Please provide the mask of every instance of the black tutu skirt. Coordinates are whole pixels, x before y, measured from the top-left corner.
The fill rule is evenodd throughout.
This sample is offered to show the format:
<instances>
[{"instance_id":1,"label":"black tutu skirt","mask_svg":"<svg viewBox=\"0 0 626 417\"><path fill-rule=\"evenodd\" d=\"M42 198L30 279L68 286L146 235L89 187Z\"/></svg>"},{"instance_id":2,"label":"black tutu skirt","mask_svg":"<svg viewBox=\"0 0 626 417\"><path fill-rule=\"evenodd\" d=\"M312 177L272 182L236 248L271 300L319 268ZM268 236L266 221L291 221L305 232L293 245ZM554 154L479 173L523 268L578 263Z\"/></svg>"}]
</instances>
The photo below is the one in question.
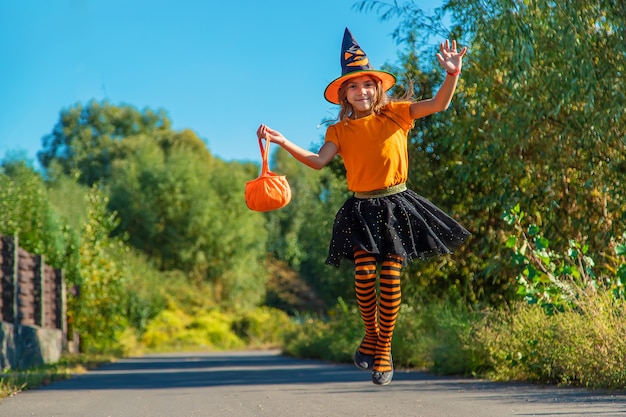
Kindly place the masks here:
<instances>
[{"instance_id":1,"label":"black tutu skirt","mask_svg":"<svg viewBox=\"0 0 626 417\"><path fill-rule=\"evenodd\" d=\"M411 190L406 190L389 196L363 199L354 197L349 198L336 214L333 229L333 233L326 264L339 266L342 258L354 260L354 250L364 250L380 257L387 254L395 254L404 257L405 262L417 259L426 259L439 255L452 253L471 235L464 227L428 200Z\"/></svg>"}]
</instances>

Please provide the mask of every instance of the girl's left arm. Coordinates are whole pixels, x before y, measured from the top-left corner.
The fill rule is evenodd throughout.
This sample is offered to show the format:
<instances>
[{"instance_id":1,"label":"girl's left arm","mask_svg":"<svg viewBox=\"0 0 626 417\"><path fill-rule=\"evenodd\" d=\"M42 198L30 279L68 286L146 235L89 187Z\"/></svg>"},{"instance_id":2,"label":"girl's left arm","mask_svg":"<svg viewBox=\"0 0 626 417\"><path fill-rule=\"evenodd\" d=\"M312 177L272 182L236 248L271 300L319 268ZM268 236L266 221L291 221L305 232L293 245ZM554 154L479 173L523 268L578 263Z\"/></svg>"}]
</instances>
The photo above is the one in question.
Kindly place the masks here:
<instances>
[{"instance_id":1,"label":"girl's left arm","mask_svg":"<svg viewBox=\"0 0 626 417\"><path fill-rule=\"evenodd\" d=\"M455 91L462 65L462 58L465 54L468 48L464 47L460 52L457 52L456 41L452 41L452 46L446 39L445 43L440 43L440 53L437 54L437 58L441 66L446 70L447 74L443 83L437 93L433 98L412 103L410 107L410 115L412 119L416 119L424 117L440 111L446 110L449 106Z\"/></svg>"}]
</instances>

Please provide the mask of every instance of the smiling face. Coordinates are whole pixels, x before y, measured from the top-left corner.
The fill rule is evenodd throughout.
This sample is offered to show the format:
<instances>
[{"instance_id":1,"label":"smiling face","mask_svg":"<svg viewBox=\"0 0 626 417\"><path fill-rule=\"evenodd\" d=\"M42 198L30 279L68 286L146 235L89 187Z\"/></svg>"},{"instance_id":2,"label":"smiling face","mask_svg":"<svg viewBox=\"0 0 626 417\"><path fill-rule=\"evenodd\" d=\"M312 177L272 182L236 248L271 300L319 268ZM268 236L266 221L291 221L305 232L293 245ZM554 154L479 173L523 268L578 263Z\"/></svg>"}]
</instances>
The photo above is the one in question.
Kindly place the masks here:
<instances>
[{"instance_id":1,"label":"smiling face","mask_svg":"<svg viewBox=\"0 0 626 417\"><path fill-rule=\"evenodd\" d=\"M360 118L368 115L373 112L373 102L376 96L376 81L371 76L366 75L362 76L356 77L345 82L346 92L346 98L348 102L352 107L354 111L354 118Z\"/></svg>"}]
</instances>

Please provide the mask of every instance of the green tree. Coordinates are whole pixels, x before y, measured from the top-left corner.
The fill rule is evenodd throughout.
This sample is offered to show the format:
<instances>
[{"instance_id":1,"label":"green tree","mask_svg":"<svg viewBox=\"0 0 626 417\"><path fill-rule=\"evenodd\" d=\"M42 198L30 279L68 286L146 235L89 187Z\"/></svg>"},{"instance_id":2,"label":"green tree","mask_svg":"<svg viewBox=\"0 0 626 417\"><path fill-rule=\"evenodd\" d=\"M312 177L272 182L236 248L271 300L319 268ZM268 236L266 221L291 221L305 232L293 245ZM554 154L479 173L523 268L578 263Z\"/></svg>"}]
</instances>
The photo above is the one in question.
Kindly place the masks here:
<instances>
[{"instance_id":1,"label":"green tree","mask_svg":"<svg viewBox=\"0 0 626 417\"><path fill-rule=\"evenodd\" d=\"M433 16L426 16L416 2L392 3L366 0L358 3L364 9L378 11L384 17L398 16L402 20L396 34L398 40L410 46L414 40L436 36L454 38L470 48L451 110L433 116L427 130L415 134L426 138L434 145L421 150L412 143L411 153L430 152L428 169L436 181L421 184L423 192L445 208L460 215L460 219L475 235L464 251L445 270L446 276L463 278L457 287L470 299L494 300L511 293L513 277L503 239L502 215L517 203L541 225L556 250L566 250L570 237L588 244L591 251L602 254L614 236L621 235L625 218L623 185L626 127L623 108L625 103L623 74L626 62L624 51L625 6L619 2L575 0L558 3L542 0L513 1L509 0L450 0ZM454 23L450 33L439 32L444 14ZM433 57L435 50L428 47L419 49ZM434 66L425 61L425 72Z\"/></svg>"},{"instance_id":2,"label":"green tree","mask_svg":"<svg viewBox=\"0 0 626 417\"><path fill-rule=\"evenodd\" d=\"M226 162L217 160L209 178L216 208L207 221L214 227L209 230L210 235L209 239L213 261L209 274L222 288L220 299L240 308L255 306L263 302L265 295L265 287L267 272L264 262L266 255L268 238L265 229L266 218L260 213L252 212L246 206L244 196L244 183L250 179L248 165L235 162Z\"/></svg>"},{"instance_id":3,"label":"green tree","mask_svg":"<svg viewBox=\"0 0 626 417\"><path fill-rule=\"evenodd\" d=\"M121 220L116 232L127 234L129 243L154 259L158 268L163 271L174 270L184 271L192 281L213 284L215 301L241 305L254 305L262 301L264 276L260 260L264 257L266 237L261 216L248 210L243 199L243 185L248 178L249 169L242 164L225 162L212 157L205 148L202 152L173 140L166 141L170 146L162 146L163 142L144 136L134 136L123 141L124 158L120 158L114 165L110 181L110 209L118 212Z\"/></svg>"},{"instance_id":4,"label":"green tree","mask_svg":"<svg viewBox=\"0 0 626 417\"><path fill-rule=\"evenodd\" d=\"M62 268L68 247L72 245L67 225L49 205L47 186L40 174L24 161L11 160L3 162L0 168L0 228L0 234L11 236L17 234L20 246L32 253L44 255L47 263L57 268Z\"/></svg>"},{"instance_id":5,"label":"green tree","mask_svg":"<svg viewBox=\"0 0 626 417\"><path fill-rule=\"evenodd\" d=\"M127 295L125 288L126 273L121 260L126 249L122 241L108 237L118 223L115 214L107 211L107 197L94 186L86 196L87 218L81 229L81 244L79 250L79 267L78 296L70 298L70 321L81 337L81 351L106 351L116 348L122 331L129 325L127 314Z\"/></svg>"},{"instance_id":6,"label":"green tree","mask_svg":"<svg viewBox=\"0 0 626 417\"><path fill-rule=\"evenodd\" d=\"M43 137L43 148L38 154L38 158L44 169L56 164L66 176L78 172L80 182L89 186L102 179L110 176L112 163L117 157L119 141L125 137L143 134L154 135L170 131L171 123L163 110L157 112L147 109L141 112L129 105L114 106L105 101L101 103L93 101L84 106L80 102L73 107L61 111L59 119L51 133Z\"/></svg>"},{"instance_id":7,"label":"green tree","mask_svg":"<svg viewBox=\"0 0 626 417\"><path fill-rule=\"evenodd\" d=\"M119 213L120 222L113 232L150 257L160 271L183 271L192 281L210 283L213 287L215 300L240 305L253 305L262 301L264 278L261 260L264 256L265 231L263 217L247 211L243 199L242 188L251 171L249 164L227 163L214 158L194 132L187 130L177 132L170 129L171 123L163 111L155 112L148 109L141 112L129 105L117 106L92 101L85 108L80 104L63 112L52 133L44 138L44 148L38 155L51 180L71 177L88 186L97 184L110 195L109 210Z\"/></svg>"}]
</instances>

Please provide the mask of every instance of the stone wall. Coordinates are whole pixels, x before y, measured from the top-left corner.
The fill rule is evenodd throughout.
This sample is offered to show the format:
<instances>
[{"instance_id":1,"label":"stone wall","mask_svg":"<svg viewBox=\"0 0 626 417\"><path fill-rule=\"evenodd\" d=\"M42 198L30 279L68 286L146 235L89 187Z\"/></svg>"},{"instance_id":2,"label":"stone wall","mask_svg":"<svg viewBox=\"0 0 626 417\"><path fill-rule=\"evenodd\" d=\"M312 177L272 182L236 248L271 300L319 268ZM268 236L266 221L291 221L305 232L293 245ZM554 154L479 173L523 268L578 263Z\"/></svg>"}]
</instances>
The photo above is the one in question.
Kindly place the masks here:
<instances>
[{"instance_id":1,"label":"stone wall","mask_svg":"<svg viewBox=\"0 0 626 417\"><path fill-rule=\"evenodd\" d=\"M66 344L64 340L64 336L60 329L56 329L42 328L37 326L21 325L14 325L10 323L0 322L0 369L25 369L40 366L46 363L53 363L59 360Z\"/></svg>"}]
</instances>

